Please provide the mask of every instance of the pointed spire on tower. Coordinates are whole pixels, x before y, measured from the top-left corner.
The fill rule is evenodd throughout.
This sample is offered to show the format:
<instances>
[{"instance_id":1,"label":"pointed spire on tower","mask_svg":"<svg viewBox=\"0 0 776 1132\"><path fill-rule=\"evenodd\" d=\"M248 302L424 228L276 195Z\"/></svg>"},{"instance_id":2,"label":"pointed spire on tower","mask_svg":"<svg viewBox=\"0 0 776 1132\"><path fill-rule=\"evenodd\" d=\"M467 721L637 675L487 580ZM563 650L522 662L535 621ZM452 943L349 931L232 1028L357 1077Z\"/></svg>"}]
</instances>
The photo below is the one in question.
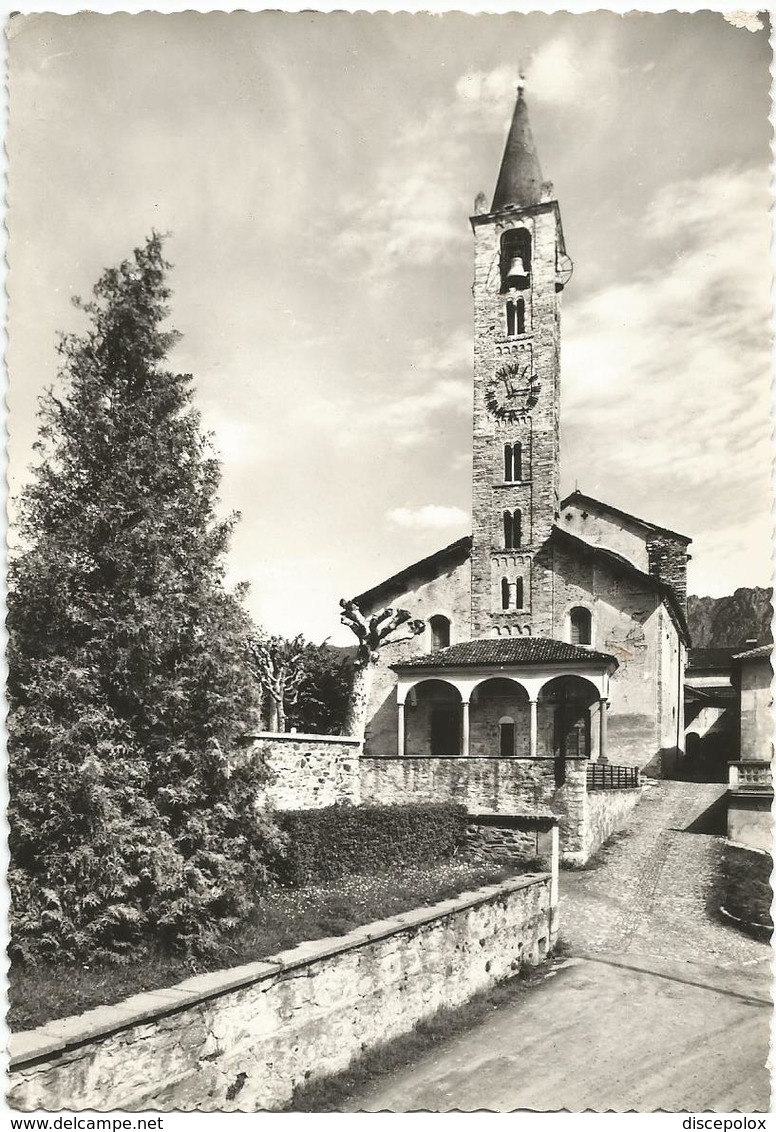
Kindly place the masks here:
<instances>
[{"instance_id":1,"label":"pointed spire on tower","mask_svg":"<svg viewBox=\"0 0 776 1132\"><path fill-rule=\"evenodd\" d=\"M521 73L517 88L517 99L491 208L492 213L512 206L526 207L539 203L542 189L542 174L530 126L524 95L525 79Z\"/></svg>"}]
</instances>

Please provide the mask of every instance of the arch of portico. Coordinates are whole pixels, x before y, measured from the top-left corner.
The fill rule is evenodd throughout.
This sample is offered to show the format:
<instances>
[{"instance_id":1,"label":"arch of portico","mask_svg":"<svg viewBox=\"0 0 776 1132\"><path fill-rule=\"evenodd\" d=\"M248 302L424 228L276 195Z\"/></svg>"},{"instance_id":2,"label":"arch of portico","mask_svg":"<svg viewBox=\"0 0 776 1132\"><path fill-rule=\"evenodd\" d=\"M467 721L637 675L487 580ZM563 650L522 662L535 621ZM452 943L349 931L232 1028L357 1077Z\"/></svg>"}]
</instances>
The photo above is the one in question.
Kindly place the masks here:
<instances>
[{"instance_id":1,"label":"arch of portico","mask_svg":"<svg viewBox=\"0 0 776 1132\"><path fill-rule=\"evenodd\" d=\"M594 749L589 752L593 758L606 758L606 721L609 692L609 672L605 667L559 666L548 669L522 669L518 672L501 669L467 669L439 672L402 672L398 674L397 689L398 722L397 735L397 751L400 756L406 754L407 703L423 696L421 685L450 688L449 701L460 705L460 733L459 754L465 757L471 756L472 720L472 703L477 704L477 691L493 681L515 685L516 699L528 705L528 758L537 758L539 745L539 712L541 704L554 705L557 691L564 686L587 690L579 698L580 703L586 698L585 708L597 716Z\"/></svg>"}]
</instances>

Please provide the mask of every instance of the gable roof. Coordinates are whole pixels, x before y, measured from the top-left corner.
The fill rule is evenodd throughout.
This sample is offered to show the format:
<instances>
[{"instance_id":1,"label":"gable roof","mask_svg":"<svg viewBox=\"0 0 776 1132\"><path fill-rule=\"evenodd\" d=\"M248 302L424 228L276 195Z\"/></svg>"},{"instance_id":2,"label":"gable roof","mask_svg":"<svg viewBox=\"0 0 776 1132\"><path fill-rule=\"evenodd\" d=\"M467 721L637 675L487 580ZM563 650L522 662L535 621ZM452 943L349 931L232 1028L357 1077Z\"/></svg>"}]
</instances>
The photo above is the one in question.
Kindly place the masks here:
<instances>
[{"instance_id":1,"label":"gable roof","mask_svg":"<svg viewBox=\"0 0 776 1132\"><path fill-rule=\"evenodd\" d=\"M773 644L766 644L758 646L745 651L734 654L732 659L735 661L752 660L770 658L773 648Z\"/></svg>"},{"instance_id":2,"label":"gable roof","mask_svg":"<svg viewBox=\"0 0 776 1132\"><path fill-rule=\"evenodd\" d=\"M467 560L471 553L472 536L464 536L449 545L414 563L360 594L353 599L362 612L367 612L369 606L389 600L393 597L406 592L408 583L415 581L429 581L438 576L446 566L455 566Z\"/></svg>"},{"instance_id":3,"label":"gable roof","mask_svg":"<svg viewBox=\"0 0 776 1132\"><path fill-rule=\"evenodd\" d=\"M692 539L668 528L655 524L581 492L577 489L561 501L561 508L573 503L588 503L616 517L632 521L653 532L667 535L680 541L685 544L691 543Z\"/></svg>"},{"instance_id":4,"label":"gable roof","mask_svg":"<svg viewBox=\"0 0 776 1132\"><path fill-rule=\"evenodd\" d=\"M391 666L396 671L426 667L442 668L469 666L507 666L581 663L612 664L616 667L619 663L614 656L590 648L548 638L528 637L511 638L483 638L460 643L397 663Z\"/></svg>"},{"instance_id":5,"label":"gable roof","mask_svg":"<svg viewBox=\"0 0 776 1132\"><path fill-rule=\"evenodd\" d=\"M625 573L659 594L664 600L672 620L683 642L689 647L691 641L684 610L672 587L657 577L643 571L621 555L602 546L589 543L561 527L554 526L546 544L558 543L574 553L596 557L605 562L613 569Z\"/></svg>"},{"instance_id":6,"label":"gable roof","mask_svg":"<svg viewBox=\"0 0 776 1132\"><path fill-rule=\"evenodd\" d=\"M464 536L436 552L414 563L353 598L363 613L367 613L373 607L407 592L408 584L433 580L446 568L461 564L471 556L472 536ZM610 566L635 578L657 593L664 599L673 623L685 644L689 646L691 642L684 609L671 586L657 577L642 571L623 556L602 546L589 543L561 527L555 525L545 545L558 541L570 551L599 558Z\"/></svg>"}]
</instances>

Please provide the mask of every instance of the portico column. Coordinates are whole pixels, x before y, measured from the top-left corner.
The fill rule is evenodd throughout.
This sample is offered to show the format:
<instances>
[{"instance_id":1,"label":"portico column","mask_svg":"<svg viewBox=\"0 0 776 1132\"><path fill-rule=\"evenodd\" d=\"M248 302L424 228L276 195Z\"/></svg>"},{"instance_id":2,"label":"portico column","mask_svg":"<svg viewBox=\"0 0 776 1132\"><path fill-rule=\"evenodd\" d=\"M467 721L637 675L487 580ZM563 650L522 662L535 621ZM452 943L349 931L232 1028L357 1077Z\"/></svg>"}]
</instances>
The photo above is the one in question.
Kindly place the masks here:
<instances>
[{"instance_id":1,"label":"portico column","mask_svg":"<svg viewBox=\"0 0 776 1132\"><path fill-rule=\"evenodd\" d=\"M599 742L598 761L605 763L607 760L607 729L608 701L604 698L599 699Z\"/></svg>"},{"instance_id":2,"label":"portico column","mask_svg":"<svg viewBox=\"0 0 776 1132\"><path fill-rule=\"evenodd\" d=\"M537 754L538 740L538 704L536 698L530 700L530 719L529 742L529 754L531 758L536 758Z\"/></svg>"},{"instance_id":3,"label":"portico column","mask_svg":"<svg viewBox=\"0 0 776 1132\"><path fill-rule=\"evenodd\" d=\"M400 757L405 755L405 702L398 703L397 730L397 753Z\"/></svg>"},{"instance_id":4,"label":"portico column","mask_svg":"<svg viewBox=\"0 0 776 1132\"><path fill-rule=\"evenodd\" d=\"M470 752L470 729L469 700L462 700L462 748L461 752L463 756L468 756Z\"/></svg>"}]
</instances>

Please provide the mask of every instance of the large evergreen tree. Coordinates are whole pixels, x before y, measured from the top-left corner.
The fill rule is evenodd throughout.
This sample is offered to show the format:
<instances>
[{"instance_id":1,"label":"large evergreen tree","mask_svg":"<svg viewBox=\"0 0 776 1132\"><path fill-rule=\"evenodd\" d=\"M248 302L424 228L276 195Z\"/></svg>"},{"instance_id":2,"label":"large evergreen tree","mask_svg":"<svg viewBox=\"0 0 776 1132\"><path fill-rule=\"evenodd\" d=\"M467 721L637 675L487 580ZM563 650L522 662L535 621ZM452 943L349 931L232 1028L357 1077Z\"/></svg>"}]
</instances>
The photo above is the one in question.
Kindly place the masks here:
<instances>
[{"instance_id":1,"label":"large evergreen tree","mask_svg":"<svg viewBox=\"0 0 776 1132\"><path fill-rule=\"evenodd\" d=\"M192 402L192 376L169 372L165 359L178 335L164 327L169 296L161 238L155 234L128 261L102 275L89 302L76 302L89 321L84 333L62 338L60 383L42 398L36 474L20 500L19 547L9 569L9 695L12 946L19 956L76 955L87 946L116 954L150 934L193 949L209 945L216 929L233 922L264 875L265 845L275 837L271 823L254 805L263 772L238 751L237 738L254 724L257 691L244 657L251 627L237 597L224 589L224 557L234 520L215 517L220 469Z\"/></svg>"}]
</instances>

